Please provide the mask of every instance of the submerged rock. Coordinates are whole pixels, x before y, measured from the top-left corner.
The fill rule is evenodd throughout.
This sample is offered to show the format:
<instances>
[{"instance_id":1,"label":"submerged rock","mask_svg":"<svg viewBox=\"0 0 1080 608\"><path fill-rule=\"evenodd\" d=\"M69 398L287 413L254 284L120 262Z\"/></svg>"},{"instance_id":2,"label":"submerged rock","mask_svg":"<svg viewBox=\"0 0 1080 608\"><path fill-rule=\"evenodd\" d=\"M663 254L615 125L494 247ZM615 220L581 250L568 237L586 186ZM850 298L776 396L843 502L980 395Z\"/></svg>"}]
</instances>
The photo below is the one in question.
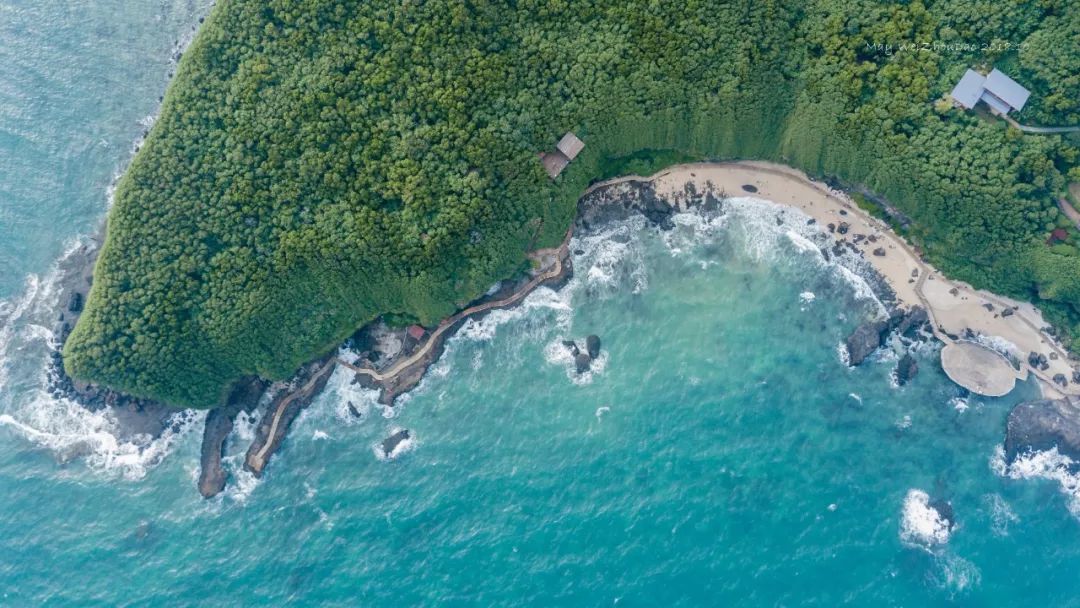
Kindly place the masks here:
<instances>
[{"instance_id":1,"label":"submerged rock","mask_svg":"<svg viewBox=\"0 0 1080 608\"><path fill-rule=\"evenodd\" d=\"M1080 461L1080 409L1068 400L1038 400L1018 404L1008 416L1005 444L1006 458L1011 461L1019 454L1029 451L1047 450L1056 447L1059 452Z\"/></svg>"},{"instance_id":2,"label":"submerged rock","mask_svg":"<svg viewBox=\"0 0 1080 608\"><path fill-rule=\"evenodd\" d=\"M898 384L903 386L917 375L919 370L917 362L910 353L906 353L898 362L896 370L896 379Z\"/></svg>"},{"instance_id":3,"label":"submerged rock","mask_svg":"<svg viewBox=\"0 0 1080 608\"><path fill-rule=\"evenodd\" d=\"M580 353L580 350L575 341L569 340L563 340L562 344L570 353L573 357L577 357Z\"/></svg>"}]
</instances>

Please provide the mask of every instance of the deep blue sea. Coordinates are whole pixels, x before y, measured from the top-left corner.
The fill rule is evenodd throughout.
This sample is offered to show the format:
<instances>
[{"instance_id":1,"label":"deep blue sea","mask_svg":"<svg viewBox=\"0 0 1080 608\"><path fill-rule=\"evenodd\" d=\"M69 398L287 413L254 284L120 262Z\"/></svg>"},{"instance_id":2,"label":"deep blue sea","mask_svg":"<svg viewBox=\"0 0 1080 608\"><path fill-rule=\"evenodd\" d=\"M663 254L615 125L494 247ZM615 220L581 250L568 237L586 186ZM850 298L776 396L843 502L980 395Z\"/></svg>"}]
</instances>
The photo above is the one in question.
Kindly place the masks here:
<instances>
[{"instance_id":1,"label":"deep blue sea","mask_svg":"<svg viewBox=\"0 0 1080 608\"><path fill-rule=\"evenodd\" d=\"M261 481L238 469L256 420L242 419L230 440L230 486L222 496L205 502L195 490L201 415L181 416L179 430L154 440L118 441L108 415L91 415L44 392L44 367L59 309L57 259L94 233L107 210L109 188L153 115L171 70L170 57L209 5L205 0L139 3L122 0L0 0L0 606L221 606L260 605L401 606L835 606L1076 606L1080 601L1080 480L1052 453L1005 468L999 448L1009 407L1036 394L1028 384L1003 399L964 398L939 370L935 345L920 347L918 378L901 388L890 379L897 356L888 349L860 368L848 369L838 344L859 320L881 310L857 272L822 260L803 221L777 226L769 202L734 201L720 218L683 214L669 233L632 220L574 241L576 276L563 291L538 290L521 307L466 324L417 390L386 411L338 370L328 390L302 415ZM577 376L560 341L599 334L604 352L590 373ZM397 427L413 430L414 440L392 460L380 459L374 446ZM950 529L928 502L951 500L957 525Z\"/></svg>"}]
</instances>

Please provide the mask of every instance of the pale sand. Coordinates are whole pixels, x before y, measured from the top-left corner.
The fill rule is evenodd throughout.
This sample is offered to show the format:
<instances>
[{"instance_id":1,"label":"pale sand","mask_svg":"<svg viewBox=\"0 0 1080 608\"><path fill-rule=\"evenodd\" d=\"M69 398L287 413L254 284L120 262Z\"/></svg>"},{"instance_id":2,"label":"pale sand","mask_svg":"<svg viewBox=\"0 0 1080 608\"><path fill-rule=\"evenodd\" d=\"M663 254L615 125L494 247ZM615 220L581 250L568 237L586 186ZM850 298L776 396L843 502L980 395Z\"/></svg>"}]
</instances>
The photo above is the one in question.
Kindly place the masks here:
<instances>
[{"instance_id":1,"label":"pale sand","mask_svg":"<svg viewBox=\"0 0 1080 608\"><path fill-rule=\"evenodd\" d=\"M708 190L731 197L755 197L796 208L816 220L820 227L846 222L851 226L846 237L835 233L834 238L851 241L856 234L875 235L878 242L871 243L865 239L857 245L871 264L889 283L904 306L921 305L927 309L938 338L947 343L953 342L946 334L962 335L966 327L983 336L1002 338L1013 346L1012 352L1021 362L1021 372L1013 372L1018 379L1026 379L1029 371L1039 378L1044 395L1057 398L1062 392L1080 396L1080 385L1074 385L1066 351L1051 337L1040 330L1048 325L1034 306L973 288L965 283L948 279L931 266L921 261L908 244L884 223L859 209L847 195L810 179L804 173L786 166L756 160L727 163L700 163L673 166L651 177L629 176L598 184L593 187L626 181L652 181L658 195L676 200L690 182L700 191ZM1027 366L1027 355L1032 351L1055 356L1044 373ZM1065 390L1052 383L1052 377L1059 372L1070 380ZM1011 317L1002 317L999 313L1006 307L1018 307ZM880 247L885 248L886 256L874 256L871 251ZM743 184L757 187L756 194L743 191ZM994 307L992 312L983 307L988 303Z\"/></svg>"}]
</instances>

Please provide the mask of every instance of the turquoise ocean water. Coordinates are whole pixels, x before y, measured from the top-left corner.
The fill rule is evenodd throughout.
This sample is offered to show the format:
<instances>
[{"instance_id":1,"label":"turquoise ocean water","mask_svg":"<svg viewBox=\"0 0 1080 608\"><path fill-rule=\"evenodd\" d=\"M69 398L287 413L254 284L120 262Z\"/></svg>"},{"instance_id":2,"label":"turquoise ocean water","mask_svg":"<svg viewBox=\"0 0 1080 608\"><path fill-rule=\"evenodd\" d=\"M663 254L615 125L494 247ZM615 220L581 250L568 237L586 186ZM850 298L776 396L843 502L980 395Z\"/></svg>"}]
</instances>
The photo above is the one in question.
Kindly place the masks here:
<instances>
[{"instance_id":1,"label":"turquoise ocean water","mask_svg":"<svg viewBox=\"0 0 1080 608\"><path fill-rule=\"evenodd\" d=\"M118 442L107 417L86 414L43 393L42 372L57 311L55 259L94 230L106 210L107 190L163 92L174 46L206 8L202 2L73 2L0 0L0 498L0 605L372 605L708 606L727 605L1067 606L1080 604L1080 480L1064 473L1053 453L1004 469L998 452L1009 407L1035 392L1025 385L1004 399L963 399L938 369L935 346L919 350L920 375L904 388L890 382L896 357L886 352L857 370L845 367L837 344L859 319L880 307L852 272L824 262L807 244L808 228L799 220L777 227L770 204L747 199L732 205L722 219L683 215L667 234L634 220L575 241L577 275L562 292L539 289L520 309L495 313L462 329L418 390L389 412L338 373L327 391L303 414L260 482L237 469L254 421L240 421L226 463L234 475L224 496L204 502L194 489L201 417L192 415L160 440ZM601 336L605 350L592 373L576 377L559 341L592 333ZM373 446L399 426L412 429L415 440L393 460L379 459ZM927 499L951 500L957 525L950 531L941 526ZM349 401L366 413L362 420L348 414Z\"/></svg>"}]
</instances>

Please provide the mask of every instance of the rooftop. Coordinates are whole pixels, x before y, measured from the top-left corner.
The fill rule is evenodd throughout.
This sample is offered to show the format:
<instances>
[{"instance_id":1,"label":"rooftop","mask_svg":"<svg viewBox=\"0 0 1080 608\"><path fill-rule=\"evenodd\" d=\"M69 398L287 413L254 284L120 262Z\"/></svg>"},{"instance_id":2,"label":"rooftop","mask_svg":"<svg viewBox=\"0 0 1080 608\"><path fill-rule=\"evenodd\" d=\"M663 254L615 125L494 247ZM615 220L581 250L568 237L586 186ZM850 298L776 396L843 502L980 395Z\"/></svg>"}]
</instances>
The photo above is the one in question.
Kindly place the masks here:
<instances>
[{"instance_id":1,"label":"rooftop","mask_svg":"<svg viewBox=\"0 0 1080 608\"><path fill-rule=\"evenodd\" d=\"M584 143L571 132L567 132L561 139L557 145L557 149L565 155L568 160L573 160L580 152L584 147Z\"/></svg>"},{"instance_id":2,"label":"rooftop","mask_svg":"<svg viewBox=\"0 0 1080 608\"><path fill-rule=\"evenodd\" d=\"M1005 114L1013 110L1021 111L1030 95L1029 91L1000 71L995 68L986 77L971 69L967 70L961 79L951 92L951 97L960 105L966 109L971 109L980 101L984 102L997 112Z\"/></svg>"}]
</instances>

